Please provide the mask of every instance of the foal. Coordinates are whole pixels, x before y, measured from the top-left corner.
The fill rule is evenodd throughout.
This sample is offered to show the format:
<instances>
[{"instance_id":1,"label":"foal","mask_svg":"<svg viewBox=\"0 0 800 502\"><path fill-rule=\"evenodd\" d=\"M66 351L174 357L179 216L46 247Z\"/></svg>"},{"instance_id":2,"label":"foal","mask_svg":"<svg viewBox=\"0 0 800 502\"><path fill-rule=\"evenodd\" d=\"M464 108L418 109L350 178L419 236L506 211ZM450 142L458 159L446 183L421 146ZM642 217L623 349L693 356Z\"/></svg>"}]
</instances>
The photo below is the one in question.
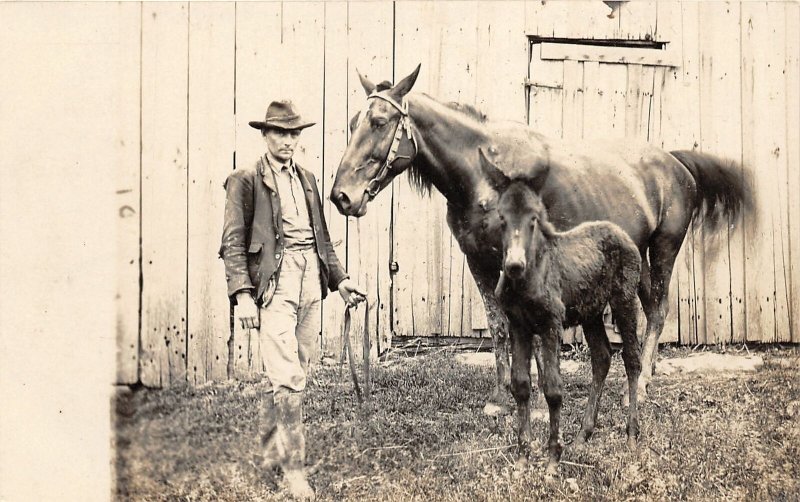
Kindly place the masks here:
<instances>
[{"instance_id":1,"label":"foal","mask_svg":"<svg viewBox=\"0 0 800 502\"><path fill-rule=\"evenodd\" d=\"M638 435L637 382L641 369L639 341L636 334L637 312L637 289L641 266L641 257L636 245L621 228L611 222L588 222L560 234L548 221L546 209L534 190L541 181L522 178L511 180L480 151L482 168L501 195L497 204L503 240L503 269L495 292L511 323L512 362L511 389L518 407L519 467L525 467L530 451L530 364L533 337L541 337L541 351L536 357L540 385L549 407L550 429L546 475L556 474L562 448L559 439L559 423L563 392L559 366L559 353L563 328L581 325L591 353L593 381L581 428L574 442L580 444L587 440L594 430L599 401L611 361L611 351L602 316L605 304L610 304L623 340L623 358L627 376L630 402L627 425L628 447L635 448Z\"/></svg>"}]
</instances>

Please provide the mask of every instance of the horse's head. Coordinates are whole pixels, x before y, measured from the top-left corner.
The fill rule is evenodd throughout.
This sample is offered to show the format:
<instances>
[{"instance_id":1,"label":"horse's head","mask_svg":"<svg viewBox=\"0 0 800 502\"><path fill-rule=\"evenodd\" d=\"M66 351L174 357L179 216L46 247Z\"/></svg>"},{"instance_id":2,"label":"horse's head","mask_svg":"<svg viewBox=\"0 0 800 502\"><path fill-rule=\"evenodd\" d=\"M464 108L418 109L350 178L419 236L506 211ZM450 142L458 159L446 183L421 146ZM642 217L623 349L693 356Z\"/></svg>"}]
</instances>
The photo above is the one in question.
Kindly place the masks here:
<instances>
[{"instance_id":1,"label":"horse's head","mask_svg":"<svg viewBox=\"0 0 800 502\"><path fill-rule=\"evenodd\" d=\"M387 88L378 87L359 74L362 85L368 97L368 106L352 118L350 125L351 137L339 165L330 197L342 215L359 217L365 215L367 203L381 190L391 183L392 179L409 166L417 152L408 114L408 105L404 98L414 85L420 69L419 65L412 73L395 85Z\"/></svg>"},{"instance_id":2,"label":"horse's head","mask_svg":"<svg viewBox=\"0 0 800 502\"><path fill-rule=\"evenodd\" d=\"M500 195L497 204L497 210L502 234L503 250L503 275L511 279L518 279L522 277L530 265L534 263L545 240L552 236L554 229L548 221L546 208L540 197L536 192L541 186L541 175L534 178L526 177L509 178L499 167L487 158L482 149L478 149L483 172Z\"/></svg>"}]
</instances>

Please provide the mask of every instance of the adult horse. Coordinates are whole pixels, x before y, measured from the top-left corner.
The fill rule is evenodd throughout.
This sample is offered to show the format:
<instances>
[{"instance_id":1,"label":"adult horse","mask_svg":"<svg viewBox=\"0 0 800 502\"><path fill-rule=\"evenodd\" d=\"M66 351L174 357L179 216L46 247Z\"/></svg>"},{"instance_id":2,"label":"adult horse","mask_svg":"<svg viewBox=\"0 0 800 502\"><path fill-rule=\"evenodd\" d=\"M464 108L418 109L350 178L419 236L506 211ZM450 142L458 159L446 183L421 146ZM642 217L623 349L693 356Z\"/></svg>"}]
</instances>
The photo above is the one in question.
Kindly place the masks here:
<instances>
[{"instance_id":1,"label":"adult horse","mask_svg":"<svg viewBox=\"0 0 800 502\"><path fill-rule=\"evenodd\" d=\"M643 261L638 293L648 323L642 345L642 371L639 381L639 395L644 398L654 367L658 341L668 309L668 288L673 265L690 224L703 225L707 233L722 229L739 213L752 208L750 196L737 164L692 150L668 152L630 139L596 142L550 138L520 123L488 121L469 105L445 105L424 94L410 92L419 73L419 67L395 85L380 89L359 74L368 98L367 107L351 121L351 137L340 163L330 197L342 214L359 217L365 215L368 203L399 174L408 169L411 181L421 190L436 188L447 200L447 222L462 249L485 304L490 331L495 346L497 381L489 402L502 407L509 378L507 322L492 292L501 270L502 249L495 206L499 195L482 173L478 148L487 153L493 163L504 166L509 177L522 176L535 180L534 186L548 210L551 223L561 232L586 221L608 220L622 227L637 245Z\"/></svg>"}]
</instances>

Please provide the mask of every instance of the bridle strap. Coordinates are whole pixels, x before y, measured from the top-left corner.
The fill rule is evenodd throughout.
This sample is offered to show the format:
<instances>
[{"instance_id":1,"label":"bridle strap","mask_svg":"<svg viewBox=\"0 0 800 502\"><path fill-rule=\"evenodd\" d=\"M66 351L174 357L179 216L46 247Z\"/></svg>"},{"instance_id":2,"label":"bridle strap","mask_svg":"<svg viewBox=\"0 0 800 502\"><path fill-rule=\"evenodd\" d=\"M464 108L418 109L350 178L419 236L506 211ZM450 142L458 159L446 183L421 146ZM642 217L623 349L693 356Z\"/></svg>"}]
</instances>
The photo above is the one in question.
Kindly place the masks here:
<instances>
[{"instance_id":1,"label":"bridle strap","mask_svg":"<svg viewBox=\"0 0 800 502\"><path fill-rule=\"evenodd\" d=\"M408 110L408 102L404 100L399 103L385 93L374 92L366 99L380 99L390 104L400 112L401 117L395 130L394 137L387 156L383 164L376 174L369 182L365 190L370 199L374 199L380 189L381 184L391 170L394 162L397 158L403 158L411 160L415 157L418 151L418 145L411 128L411 122ZM403 156L398 156L397 153L402 136L404 133L413 144L415 151L413 157Z\"/></svg>"}]
</instances>

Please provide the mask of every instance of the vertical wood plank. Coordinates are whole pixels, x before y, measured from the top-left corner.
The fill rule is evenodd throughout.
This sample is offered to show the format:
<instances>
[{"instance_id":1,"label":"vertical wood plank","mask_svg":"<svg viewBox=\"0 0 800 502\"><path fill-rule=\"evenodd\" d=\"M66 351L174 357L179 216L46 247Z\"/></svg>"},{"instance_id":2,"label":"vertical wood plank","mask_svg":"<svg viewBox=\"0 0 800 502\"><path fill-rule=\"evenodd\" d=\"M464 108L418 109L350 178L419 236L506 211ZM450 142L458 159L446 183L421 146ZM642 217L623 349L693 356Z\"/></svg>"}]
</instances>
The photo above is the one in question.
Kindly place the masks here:
<instances>
[{"instance_id":1,"label":"vertical wood plank","mask_svg":"<svg viewBox=\"0 0 800 502\"><path fill-rule=\"evenodd\" d=\"M292 81L275 77L285 73L286 68L290 68L290 55L282 45L284 31L281 5L277 3L256 3L240 2L235 5L236 24L235 113L235 169L254 169L257 161L266 152L266 144L258 131L250 127L248 121L263 119L268 105L272 100L291 97ZM229 356L233 361L233 374L238 378L251 378L261 370L257 330L244 330L238 323L234 323L233 339Z\"/></svg>"},{"instance_id":2,"label":"vertical wood plank","mask_svg":"<svg viewBox=\"0 0 800 502\"><path fill-rule=\"evenodd\" d=\"M627 74L626 65L610 64L591 62L584 62L584 80L585 84L584 101L584 139L615 138L622 138L625 134L625 122L626 84Z\"/></svg>"},{"instance_id":3,"label":"vertical wood plank","mask_svg":"<svg viewBox=\"0 0 800 502\"><path fill-rule=\"evenodd\" d=\"M699 37L700 29L698 4L682 3L684 32L683 41L683 68L682 66L685 106L684 126L692 133L686 138L691 140L677 147L686 149L690 148L697 149L700 145L700 124L699 120L700 98L700 86ZM691 245L692 251L686 255L691 258L691 271L687 281L687 291L690 295L693 306L693 319L694 331L689 338L689 343L706 343L706 319L703 265L705 260L704 247L704 233L702 228L693 224L690 228L686 243Z\"/></svg>"},{"instance_id":4,"label":"vertical wood plank","mask_svg":"<svg viewBox=\"0 0 800 502\"><path fill-rule=\"evenodd\" d=\"M695 4L685 3L679 4L676 15L678 19L673 24L682 27L681 47L682 55L682 64L680 68L668 70L665 75L665 81L662 93L661 118L661 137L665 150L690 149L699 143L699 114L697 109L692 107L693 97L697 91L696 65L697 37L697 10ZM676 258L671 286L677 296L677 304L671 303L677 316L678 338L680 343L687 344L697 343L697 315L694 274L694 254L692 228L691 226Z\"/></svg>"},{"instance_id":5,"label":"vertical wood plank","mask_svg":"<svg viewBox=\"0 0 800 502\"><path fill-rule=\"evenodd\" d=\"M667 42L665 51L670 54L669 59L675 61L680 60L682 53L682 37L683 31L681 7L682 3L677 1L666 1L662 2L656 2L656 22L654 40Z\"/></svg>"},{"instance_id":6,"label":"vertical wood plank","mask_svg":"<svg viewBox=\"0 0 800 502\"><path fill-rule=\"evenodd\" d=\"M773 243L775 224L775 188L772 180L776 175L776 164L773 159L775 127L780 127L773 118L782 114L783 108L778 109L779 98L773 94L769 80L777 78L776 71L782 71L783 61L777 70L771 67L777 62L773 54L775 41L770 28L774 23L767 3L746 3L741 5L742 13L742 77L743 161L753 174L753 192L756 199L757 217L746 222L746 284L747 288L746 305L747 339L767 342L774 341L776 337L775 303L776 295Z\"/></svg>"},{"instance_id":7,"label":"vertical wood plank","mask_svg":"<svg viewBox=\"0 0 800 502\"><path fill-rule=\"evenodd\" d=\"M790 252L789 217L789 198L788 189L790 168L787 161L787 121L780 115L785 113L788 104L786 92L786 19L787 11L785 3L767 3L769 21L769 37L773 48L770 52L767 64L767 72L764 77L768 86L769 104L767 108L772 111L773 120L769 129L773 136L771 141L761 145L769 148L769 158L774 174L766 179L772 184L772 193L773 219L772 223L773 239L773 257L775 289L775 342L791 342L789 315L790 286L789 282ZM795 165L790 169L795 173L799 166Z\"/></svg>"},{"instance_id":8,"label":"vertical wood plank","mask_svg":"<svg viewBox=\"0 0 800 502\"><path fill-rule=\"evenodd\" d=\"M479 12L477 2L446 2L435 5L436 21L439 28L439 62L436 97L443 101L455 101L471 105L476 105L479 64L478 58ZM464 284L465 258L446 222L446 205L442 203L436 216L436 223L440 225L443 264L440 271L433 269L433 273L442 274L442 334L450 336L471 335L471 328L464 331ZM431 321L435 323L433 310L431 314ZM431 307L436 307L432 301Z\"/></svg>"},{"instance_id":9,"label":"vertical wood plank","mask_svg":"<svg viewBox=\"0 0 800 502\"><path fill-rule=\"evenodd\" d=\"M625 136L643 141L647 141L650 110L654 77L653 67L641 65L627 64L627 81L625 97Z\"/></svg>"},{"instance_id":10,"label":"vertical wood plank","mask_svg":"<svg viewBox=\"0 0 800 502\"><path fill-rule=\"evenodd\" d=\"M227 341L231 335L229 322L230 304L227 297L224 264L218 255L225 201L225 192L221 185L232 168L235 126L234 117L235 25L235 5L231 3L196 3L189 6L189 141L188 228L188 333L187 376L190 383L200 384L210 380L224 380L227 375Z\"/></svg>"},{"instance_id":11,"label":"vertical wood plank","mask_svg":"<svg viewBox=\"0 0 800 502\"><path fill-rule=\"evenodd\" d=\"M437 231L431 223L430 214L441 204L442 196L434 190L430 197L420 197L408 182L405 175L395 185L393 232L394 257L399 266L399 270L394 279L394 330L396 334L406 336L428 336L433 331L429 324L428 293L428 261L434 258L428 254L431 238ZM421 70L412 92L422 92L438 97L433 87L437 81L438 65L435 40L433 3L425 2L416 5L414 9L397 9L395 24L396 47L395 54L395 71L398 79L409 73L417 64L421 64Z\"/></svg>"},{"instance_id":12,"label":"vertical wood plank","mask_svg":"<svg viewBox=\"0 0 800 502\"><path fill-rule=\"evenodd\" d=\"M372 355L376 357L378 345L375 336L378 328L384 329L388 319L378 313L388 310L389 284L389 225L391 220L392 188L386 188L370 203L366 215L357 219L351 218L348 223L347 262L348 271L352 278L367 289L370 300L370 332L373 336ZM365 93L355 73L355 66L375 83L392 79L393 15L393 6L389 3L368 3L349 8L348 19L349 31L347 48L350 59L350 73L348 95L348 117L352 116L366 106ZM352 333L363 333L364 314L358 314L353 317ZM362 353L363 340L361 336L353 338L353 349L356 354Z\"/></svg>"},{"instance_id":13,"label":"vertical wood plank","mask_svg":"<svg viewBox=\"0 0 800 502\"><path fill-rule=\"evenodd\" d=\"M704 27L699 34L700 64L700 104L701 144L703 151L734 159L741 158L741 109L729 106L731 102L737 103L741 101L739 72L740 56L738 50L730 50L739 47L739 17L738 4L714 2L699 5L699 24ZM732 308L734 299L731 291L734 266L742 267L741 254L735 255L737 242L729 242L729 229L725 227L713 235L706 233L704 241L706 260L704 266L707 343L724 343L732 340L733 314ZM739 294L743 294L743 283L737 285ZM737 256L737 261L732 261L732 256Z\"/></svg>"},{"instance_id":14,"label":"vertical wood plank","mask_svg":"<svg viewBox=\"0 0 800 502\"><path fill-rule=\"evenodd\" d=\"M117 93L115 116L117 124L115 143L115 152L117 156L112 165L116 166L117 250L116 263L117 278L116 315L116 384L132 384L138 381L139 347L139 318L140 226L140 197L141 167L139 155L140 130L139 117L140 112L141 30L141 10L138 4L127 4L124 8L126 22L120 24L120 40L115 71L120 83Z\"/></svg>"},{"instance_id":15,"label":"vertical wood plank","mask_svg":"<svg viewBox=\"0 0 800 502\"><path fill-rule=\"evenodd\" d=\"M583 63L576 61L564 61L563 92L564 96L563 101L562 116L563 132L562 136L566 139L581 139L583 136L583 126L584 108L583 104L584 94L584 80Z\"/></svg>"},{"instance_id":16,"label":"vertical wood plank","mask_svg":"<svg viewBox=\"0 0 800 502\"><path fill-rule=\"evenodd\" d=\"M478 5L478 36L476 92L476 106L492 120L513 120L524 123L527 115L525 108L525 90L523 79L528 62L529 49L524 30L524 3L516 1L480 1Z\"/></svg>"},{"instance_id":17,"label":"vertical wood plank","mask_svg":"<svg viewBox=\"0 0 800 502\"><path fill-rule=\"evenodd\" d=\"M325 215L334 250L342 264L346 264L347 220L338 211L329 198L329 194L335 180L336 172L343 153L347 145L349 116L348 111L348 79L357 79L354 68L348 67L348 53L341 48L347 47L348 25L347 13L349 5L345 2L326 2L324 8L325 19L324 56L324 120L322 126L324 132L323 171L324 169L322 196ZM322 352L326 356L337 358L342 348L340 332L343 319L344 306L340 296L335 293L329 295L323 303L323 325Z\"/></svg>"},{"instance_id":18,"label":"vertical wood plank","mask_svg":"<svg viewBox=\"0 0 800 502\"><path fill-rule=\"evenodd\" d=\"M146 385L160 387L185 379L186 355L187 206L186 202L187 154L187 108L188 6L184 3L147 4L144 9L142 40L142 226L143 279L142 302L142 342L140 362L141 381Z\"/></svg>"},{"instance_id":19,"label":"vertical wood plank","mask_svg":"<svg viewBox=\"0 0 800 502\"><path fill-rule=\"evenodd\" d=\"M787 151L786 155L788 171L788 194L789 200L788 211L789 233L790 238L788 267L786 272L789 277L790 288L789 295L789 309L791 340L794 344L800 342L800 114L796 112L800 109L800 5L793 3L786 3L786 48L786 60L785 65L786 91Z\"/></svg>"}]
</instances>

